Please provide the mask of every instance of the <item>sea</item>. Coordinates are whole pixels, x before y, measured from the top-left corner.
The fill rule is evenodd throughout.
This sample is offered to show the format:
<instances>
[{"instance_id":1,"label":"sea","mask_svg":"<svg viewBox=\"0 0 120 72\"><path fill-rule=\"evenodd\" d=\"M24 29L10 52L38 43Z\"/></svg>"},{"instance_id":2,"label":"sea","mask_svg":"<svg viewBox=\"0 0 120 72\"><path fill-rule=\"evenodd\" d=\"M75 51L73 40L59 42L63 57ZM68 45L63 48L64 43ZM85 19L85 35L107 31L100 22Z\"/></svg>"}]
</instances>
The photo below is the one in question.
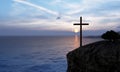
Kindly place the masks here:
<instances>
[{"instance_id":1,"label":"sea","mask_svg":"<svg viewBox=\"0 0 120 72\"><path fill-rule=\"evenodd\" d=\"M76 36L0 36L0 72L66 72L67 68L67 62L66 55L68 52L73 50L79 47L79 36L75 35ZM102 40L99 38L83 38L83 45L84 45L98 41Z\"/></svg>"}]
</instances>

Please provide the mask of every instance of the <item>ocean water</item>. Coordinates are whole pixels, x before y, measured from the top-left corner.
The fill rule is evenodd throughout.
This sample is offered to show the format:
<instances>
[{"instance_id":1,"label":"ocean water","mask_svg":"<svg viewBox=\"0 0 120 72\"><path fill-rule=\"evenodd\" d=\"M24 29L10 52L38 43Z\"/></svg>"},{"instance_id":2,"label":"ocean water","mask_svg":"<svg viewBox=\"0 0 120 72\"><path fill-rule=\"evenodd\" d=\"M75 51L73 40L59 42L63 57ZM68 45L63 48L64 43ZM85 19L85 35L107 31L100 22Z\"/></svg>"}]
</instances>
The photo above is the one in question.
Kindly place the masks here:
<instances>
[{"instance_id":1,"label":"ocean water","mask_svg":"<svg viewBox=\"0 0 120 72\"><path fill-rule=\"evenodd\" d=\"M77 36L37 36L39 37L31 36L26 37L20 36L2 36L4 37L0 37L0 72L66 72L67 67L66 54L70 51L78 47L79 47L79 37ZM83 38L83 43L84 45L87 44L101 40L102 39L96 38Z\"/></svg>"}]
</instances>

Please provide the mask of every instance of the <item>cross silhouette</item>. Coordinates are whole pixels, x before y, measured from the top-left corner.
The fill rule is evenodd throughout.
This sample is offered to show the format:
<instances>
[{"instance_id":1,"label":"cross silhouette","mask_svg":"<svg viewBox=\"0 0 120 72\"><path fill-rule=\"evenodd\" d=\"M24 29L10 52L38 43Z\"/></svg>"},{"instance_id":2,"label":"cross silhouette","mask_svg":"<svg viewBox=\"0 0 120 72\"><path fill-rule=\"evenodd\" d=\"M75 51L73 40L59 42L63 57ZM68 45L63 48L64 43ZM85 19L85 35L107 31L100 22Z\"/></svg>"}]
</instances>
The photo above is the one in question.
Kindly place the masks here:
<instances>
[{"instance_id":1,"label":"cross silhouette","mask_svg":"<svg viewBox=\"0 0 120 72\"><path fill-rule=\"evenodd\" d=\"M80 17L80 23L76 23L73 25L80 25L80 47L82 47L82 25L90 25L87 23L82 23L82 17Z\"/></svg>"}]
</instances>

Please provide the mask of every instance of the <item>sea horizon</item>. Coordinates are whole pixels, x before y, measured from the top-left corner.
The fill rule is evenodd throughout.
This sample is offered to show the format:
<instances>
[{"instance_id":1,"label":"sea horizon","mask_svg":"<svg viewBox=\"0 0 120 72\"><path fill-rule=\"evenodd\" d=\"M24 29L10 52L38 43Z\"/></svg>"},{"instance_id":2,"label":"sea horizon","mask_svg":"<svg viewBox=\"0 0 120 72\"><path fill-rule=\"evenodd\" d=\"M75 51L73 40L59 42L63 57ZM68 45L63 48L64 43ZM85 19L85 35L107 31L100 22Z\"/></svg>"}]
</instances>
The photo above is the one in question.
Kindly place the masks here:
<instances>
[{"instance_id":1,"label":"sea horizon","mask_svg":"<svg viewBox=\"0 0 120 72\"><path fill-rule=\"evenodd\" d=\"M71 36L69 37L74 36L76 36L76 35L75 33L74 35L0 35L0 37L43 37L41 36L47 37L51 36L55 37L59 36L57 37L62 36L69 36L67 37ZM87 38L92 37L90 38L95 37L99 37L99 39L101 35L84 35L83 38L85 37L89 37ZM79 36L81 35L77 35L78 37Z\"/></svg>"}]
</instances>

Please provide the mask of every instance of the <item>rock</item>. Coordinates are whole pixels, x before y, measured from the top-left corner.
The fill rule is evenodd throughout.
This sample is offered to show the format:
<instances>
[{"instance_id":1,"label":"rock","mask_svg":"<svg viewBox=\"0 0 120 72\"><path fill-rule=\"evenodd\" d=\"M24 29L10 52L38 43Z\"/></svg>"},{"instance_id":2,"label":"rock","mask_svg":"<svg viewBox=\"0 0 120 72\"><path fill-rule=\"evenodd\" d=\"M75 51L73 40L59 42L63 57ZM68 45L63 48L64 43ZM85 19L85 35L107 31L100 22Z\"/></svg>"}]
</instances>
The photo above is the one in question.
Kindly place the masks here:
<instances>
[{"instance_id":1,"label":"rock","mask_svg":"<svg viewBox=\"0 0 120 72\"><path fill-rule=\"evenodd\" d=\"M120 41L110 42L112 41L100 41L98 42L92 43L81 47L74 50L68 53L67 56L68 67L67 72L120 72L120 67L119 69L120 65Z\"/></svg>"}]
</instances>

